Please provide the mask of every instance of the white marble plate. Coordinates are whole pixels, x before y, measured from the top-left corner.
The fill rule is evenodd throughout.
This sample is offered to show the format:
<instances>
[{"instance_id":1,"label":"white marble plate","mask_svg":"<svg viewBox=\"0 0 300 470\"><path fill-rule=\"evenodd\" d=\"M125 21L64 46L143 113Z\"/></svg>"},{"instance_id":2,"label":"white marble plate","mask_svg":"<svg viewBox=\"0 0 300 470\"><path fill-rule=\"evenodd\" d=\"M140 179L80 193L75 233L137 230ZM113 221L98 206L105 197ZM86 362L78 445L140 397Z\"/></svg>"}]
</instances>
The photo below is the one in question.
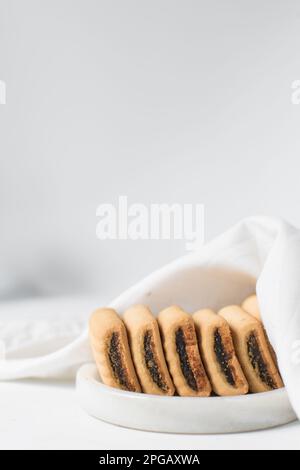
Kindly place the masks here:
<instances>
[{"instance_id":1,"label":"white marble plate","mask_svg":"<svg viewBox=\"0 0 300 470\"><path fill-rule=\"evenodd\" d=\"M94 364L86 364L79 370L77 378L77 393L82 406L91 416L122 426L150 431L180 433L225 433L258 430L285 424L295 420L296 416L292 409L285 389L259 394L235 397L211 397L207 398L189 397L165 397L133 393L110 388L102 384ZM252 255L236 256L234 250L226 250L218 260L214 258L214 246L204 252L184 257L155 272L125 292L109 305L121 315L130 305L141 303L148 305L155 315L162 309L173 304L179 305L191 313L200 308L210 307L216 310L233 303L240 304L247 296L255 291L256 281L259 271Z\"/></svg>"},{"instance_id":2,"label":"white marble plate","mask_svg":"<svg viewBox=\"0 0 300 470\"><path fill-rule=\"evenodd\" d=\"M285 389L263 393L236 397L211 397L207 398L189 397L166 397L122 391L108 387L101 382L95 364L86 364L79 369L77 376L77 396L82 407L90 416L121 426L148 431L175 433L190 433L197 434L242 432L268 428L288 423L295 420L296 416L291 407Z\"/></svg>"}]
</instances>

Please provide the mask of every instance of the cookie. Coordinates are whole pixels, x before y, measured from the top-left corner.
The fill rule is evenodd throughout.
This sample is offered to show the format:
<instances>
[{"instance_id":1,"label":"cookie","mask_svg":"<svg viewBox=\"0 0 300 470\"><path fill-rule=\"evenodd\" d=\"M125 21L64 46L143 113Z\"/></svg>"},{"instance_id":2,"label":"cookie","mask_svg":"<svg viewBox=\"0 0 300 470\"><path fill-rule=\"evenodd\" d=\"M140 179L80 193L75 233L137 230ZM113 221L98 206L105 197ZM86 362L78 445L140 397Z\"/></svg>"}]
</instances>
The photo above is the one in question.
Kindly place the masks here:
<instances>
[{"instance_id":1,"label":"cookie","mask_svg":"<svg viewBox=\"0 0 300 470\"><path fill-rule=\"evenodd\" d=\"M242 395L247 393L249 388L248 383L246 379L236 355L229 326L223 318L210 309L204 309L196 312L193 316L197 334L199 347L202 359L213 389L214 393L220 396L227 396Z\"/></svg>"},{"instance_id":2,"label":"cookie","mask_svg":"<svg viewBox=\"0 0 300 470\"><path fill-rule=\"evenodd\" d=\"M91 345L96 363L103 383L109 386L132 392L140 392L141 389L134 367L129 347L126 329L124 323L113 309L106 308L102 308L95 311L92 315L89 322L89 333Z\"/></svg>"},{"instance_id":3,"label":"cookie","mask_svg":"<svg viewBox=\"0 0 300 470\"><path fill-rule=\"evenodd\" d=\"M143 392L151 394L166 395L174 395L175 389L167 367L162 347L160 334L157 322L153 315L147 307L142 305L137 305L128 309L124 314L123 318L128 334L130 347L135 367Z\"/></svg>"},{"instance_id":4,"label":"cookie","mask_svg":"<svg viewBox=\"0 0 300 470\"><path fill-rule=\"evenodd\" d=\"M258 321L262 322L257 296L255 294L251 296L245 299L245 300L242 304L242 308L248 313L255 317ZM263 327L267 342L274 361L276 362L276 365L278 365L277 358L275 351L273 347L270 342L269 338L266 331L264 327Z\"/></svg>"},{"instance_id":5,"label":"cookie","mask_svg":"<svg viewBox=\"0 0 300 470\"><path fill-rule=\"evenodd\" d=\"M168 365L177 393L181 396L199 396L206 397L211 394L211 387L202 362L199 351L194 323L192 317L177 306L172 306L159 313L158 322L162 336L162 341Z\"/></svg>"},{"instance_id":6,"label":"cookie","mask_svg":"<svg viewBox=\"0 0 300 470\"><path fill-rule=\"evenodd\" d=\"M238 306L234 305L223 308L219 313L228 323L230 327L236 352L239 360L249 384L249 390L254 393L263 392L273 390L284 386L275 362L270 352L262 324L255 318Z\"/></svg>"},{"instance_id":7,"label":"cookie","mask_svg":"<svg viewBox=\"0 0 300 470\"><path fill-rule=\"evenodd\" d=\"M255 317L257 320L262 321L260 313L260 308L259 308L257 296L255 294L246 298L242 304L242 308L248 313Z\"/></svg>"}]
</instances>

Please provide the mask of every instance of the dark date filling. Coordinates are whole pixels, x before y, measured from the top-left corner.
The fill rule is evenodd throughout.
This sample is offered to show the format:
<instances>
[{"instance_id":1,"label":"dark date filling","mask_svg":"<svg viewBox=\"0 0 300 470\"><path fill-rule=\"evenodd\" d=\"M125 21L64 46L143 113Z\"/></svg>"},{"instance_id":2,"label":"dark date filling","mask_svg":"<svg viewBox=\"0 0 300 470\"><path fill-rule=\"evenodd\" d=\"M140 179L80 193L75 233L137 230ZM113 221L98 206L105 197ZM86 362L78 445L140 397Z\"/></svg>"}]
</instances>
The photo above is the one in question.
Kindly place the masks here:
<instances>
[{"instance_id":1,"label":"dark date filling","mask_svg":"<svg viewBox=\"0 0 300 470\"><path fill-rule=\"evenodd\" d=\"M259 346L256 335L253 331L249 336L247 342L248 354L253 368L258 374L261 380L271 389L276 389L277 387L268 371L268 369L263 359Z\"/></svg>"},{"instance_id":2,"label":"dark date filling","mask_svg":"<svg viewBox=\"0 0 300 470\"><path fill-rule=\"evenodd\" d=\"M187 383L189 387L193 390L197 392L198 388L196 380L190 364L186 349L186 345L184 335L182 328L179 328L175 334L176 350L179 356L181 369Z\"/></svg>"},{"instance_id":3,"label":"dark date filling","mask_svg":"<svg viewBox=\"0 0 300 470\"><path fill-rule=\"evenodd\" d=\"M145 360L147 368L155 384L163 391L168 391L168 387L163 379L156 361L154 350L154 346L153 339L151 331L147 331L144 336L144 346Z\"/></svg>"},{"instance_id":4,"label":"dark date filling","mask_svg":"<svg viewBox=\"0 0 300 470\"><path fill-rule=\"evenodd\" d=\"M219 329L216 329L214 333L214 351L216 355L217 360L220 366L222 371L225 376L227 381L231 386L235 386L235 380L230 367L229 362L231 358L231 354L228 354L225 349Z\"/></svg>"},{"instance_id":5,"label":"dark date filling","mask_svg":"<svg viewBox=\"0 0 300 470\"><path fill-rule=\"evenodd\" d=\"M129 391L135 391L128 379L127 372L122 363L122 356L120 350L120 340L119 333L114 332L111 337L109 348L109 352L108 353L111 366L115 377L120 384L122 388L123 388Z\"/></svg>"}]
</instances>

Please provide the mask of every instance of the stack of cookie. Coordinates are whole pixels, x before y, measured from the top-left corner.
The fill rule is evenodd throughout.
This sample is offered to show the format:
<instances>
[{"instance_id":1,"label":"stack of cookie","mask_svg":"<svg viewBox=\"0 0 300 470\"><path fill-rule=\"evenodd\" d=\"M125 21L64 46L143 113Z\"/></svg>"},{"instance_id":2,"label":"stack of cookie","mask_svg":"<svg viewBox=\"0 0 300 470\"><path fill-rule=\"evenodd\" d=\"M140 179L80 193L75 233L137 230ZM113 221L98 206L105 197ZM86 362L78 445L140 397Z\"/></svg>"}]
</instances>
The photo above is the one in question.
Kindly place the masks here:
<instances>
[{"instance_id":1,"label":"stack of cookie","mask_svg":"<svg viewBox=\"0 0 300 470\"><path fill-rule=\"evenodd\" d=\"M275 354L262 324L256 296L251 296L240 306L228 306L216 313L210 309L202 309L190 315L177 306L172 306L160 312L156 320L148 307L141 305L133 306L126 311L121 319L114 310L107 308L97 310L91 317L89 327L91 345L99 372L104 384L127 391L170 396L174 395L206 397L211 395L230 396L269 391L283 387L283 383L278 368Z\"/></svg>"}]
</instances>

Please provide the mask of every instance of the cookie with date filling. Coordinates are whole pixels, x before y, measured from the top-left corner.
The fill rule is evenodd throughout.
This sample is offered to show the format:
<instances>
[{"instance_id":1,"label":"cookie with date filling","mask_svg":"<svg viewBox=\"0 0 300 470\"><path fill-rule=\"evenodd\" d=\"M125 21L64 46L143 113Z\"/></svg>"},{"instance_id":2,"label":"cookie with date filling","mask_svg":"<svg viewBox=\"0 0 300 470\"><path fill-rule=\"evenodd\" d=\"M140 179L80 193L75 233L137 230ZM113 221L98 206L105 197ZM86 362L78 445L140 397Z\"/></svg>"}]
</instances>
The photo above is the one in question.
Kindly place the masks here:
<instances>
[{"instance_id":1,"label":"cookie with date filling","mask_svg":"<svg viewBox=\"0 0 300 470\"><path fill-rule=\"evenodd\" d=\"M220 310L219 315L225 319L228 323L232 333L235 350L248 382L250 391L256 393L269 391L283 387L283 383L279 373L278 369L270 351L268 342L265 335L263 327L261 322L237 305L231 305Z\"/></svg>"},{"instance_id":2,"label":"cookie with date filling","mask_svg":"<svg viewBox=\"0 0 300 470\"><path fill-rule=\"evenodd\" d=\"M214 393L220 396L227 396L242 395L247 393L249 388L248 383L246 379L236 355L229 326L223 318L210 309L203 309L196 312L193 316L197 334L199 347L202 359L213 389Z\"/></svg>"},{"instance_id":3,"label":"cookie with date filling","mask_svg":"<svg viewBox=\"0 0 300 470\"><path fill-rule=\"evenodd\" d=\"M124 323L113 309L106 308L102 308L95 311L92 315L89 322L89 333L91 346L98 370L104 384L113 387L132 392L140 392L141 388L134 367L128 342L126 329Z\"/></svg>"},{"instance_id":4,"label":"cookie with date filling","mask_svg":"<svg viewBox=\"0 0 300 470\"><path fill-rule=\"evenodd\" d=\"M258 321L262 322L257 296L254 294L245 299L242 304L241 307L248 313L255 317Z\"/></svg>"},{"instance_id":5,"label":"cookie with date filling","mask_svg":"<svg viewBox=\"0 0 300 470\"><path fill-rule=\"evenodd\" d=\"M242 308L248 313L256 318L258 321L262 322L262 320L259 306L257 297L255 294L246 298L242 304ZM263 327L267 342L271 353L273 358L277 366L277 357L274 349L270 342L269 338L266 331L264 327Z\"/></svg>"},{"instance_id":6,"label":"cookie with date filling","mask_svg":"<svg viewBox=\"0 0 300 470\"><path fill-rule=\"evenodd\" d=\"M158 318L158 322L162 336L163 345L168 365L176 390L180 396L191 396L208 397L211 393L211 386L207 376L200 356L195 328L192 317L178 306L172 306L159 313Z\"/></svg>"},{"instance_id":7,"label":"cookie with date filling","mask_svg":"<svg viewBox=\"0 0 300 470\"><path fill-rule=\"evenodd\" d=\"M174 395L175 389L167 367L163 351L160 334L157 322L149 309L143 305L136 305L125 311L123 318L128 334L130 347L135 367L143 392L148 394L169 395Z\"/></svg>"}]
</instances>

